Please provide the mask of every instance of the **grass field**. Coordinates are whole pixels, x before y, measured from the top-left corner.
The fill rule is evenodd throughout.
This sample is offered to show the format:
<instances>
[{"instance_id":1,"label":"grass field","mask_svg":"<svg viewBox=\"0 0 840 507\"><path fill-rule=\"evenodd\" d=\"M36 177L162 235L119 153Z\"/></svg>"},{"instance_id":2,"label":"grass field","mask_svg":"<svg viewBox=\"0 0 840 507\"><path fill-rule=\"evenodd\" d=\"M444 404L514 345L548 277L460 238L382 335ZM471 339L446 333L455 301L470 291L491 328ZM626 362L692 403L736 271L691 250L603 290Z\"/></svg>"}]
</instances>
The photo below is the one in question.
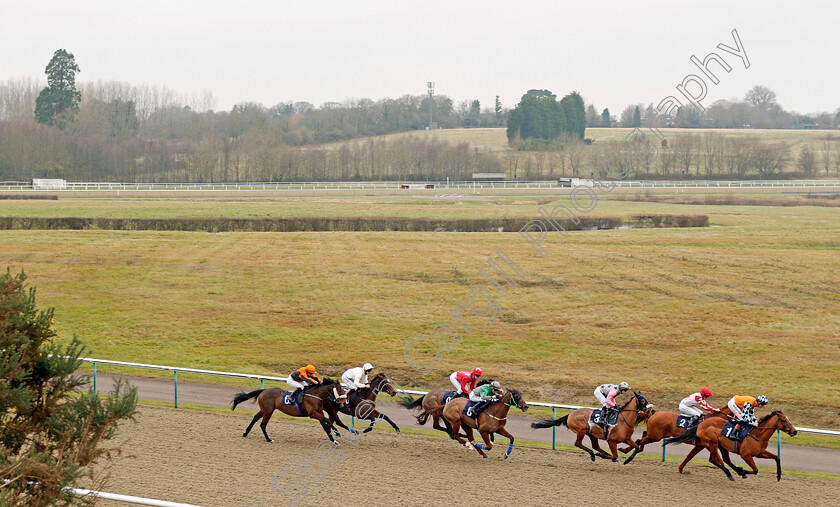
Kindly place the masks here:
<instances>
[{"instance_id":1,"label":"grass field","mask_svg":"<svg viewBox=\"0 0 840 507\"><path fill-rule=\"evenodd\" d=\"M678 398L706 384L719 394L715 402L737 393L765 393L799 425L840 428L840 271L840 223L837 208L808 207L678 205L665 203L601 201L594 213L700 213L721 227L580 232L546 239L547 257L540 257L518 234L478 233L225 233L94 231L5 231L0 234L0 264L26 270L39 292L39 304L57 306L56 322L61 340L78 333L90 346L93 357L277 375L311 361L332 376L353 364L371 361L406 387L438 387L453 369L481 365L488 374L522 390L528 399L589 403L594 384L624 379L648 394L660 408L675 408ZM329 215L369 213L405 216L536 216L539 205L550 206L552 198L510 198L481 201L427 201L418 199L164 200L78 200L0 202L0 214L118 214L122 216L250 216L262 213ZM527 274L524 283L498 299L500 317L492 324L466 311L464 319L473 329L453 351L444 353L434 371L422 374L410 369L403 356L406 342L418 333L431 333L483 280L478 273L488 256L501 247Z\"/></svg>"},{"instance_id":2,"label":"grass field","mask_svg":"<svg viewBox=\"0 0 840 507\"><path fill-rule=\"evenodd\" d=\"M366 143L369 139L395 139L407 136L427 137L446 141L454 144L464 142L494 151L510 151L505 128L474 128L472 129L445 129L428 131L424 130L404 132L356 140L336 142L317 146L324 148L336 148L346 144ZM746 137L753 137L768 141L787 141L797 154L802 145L807 143L812 148L816 148L827 135L833 136L834 141L840 140L840 133L832 130L748 129L691 129L663 128L660 130L667 139L679 134L717 132L727 136ZM622 142L632 128L587 128L585 136L597 142L607 142L611 141Z\"/></svg>"}]
</instances>

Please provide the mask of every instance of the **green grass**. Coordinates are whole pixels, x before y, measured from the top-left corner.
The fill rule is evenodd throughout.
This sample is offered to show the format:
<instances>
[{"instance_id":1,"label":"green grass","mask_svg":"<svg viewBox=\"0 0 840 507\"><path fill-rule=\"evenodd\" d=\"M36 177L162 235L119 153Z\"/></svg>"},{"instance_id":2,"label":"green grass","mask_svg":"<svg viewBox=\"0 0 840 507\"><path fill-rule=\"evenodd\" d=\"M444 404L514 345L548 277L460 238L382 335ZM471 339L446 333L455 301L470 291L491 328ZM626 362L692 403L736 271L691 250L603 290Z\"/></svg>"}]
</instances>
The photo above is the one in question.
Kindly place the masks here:
<instances>
[{"instance_id":1,"label":"green grass","mask_svg":"<svg viewBox=\"0 0 840 507\"><path fill-rule=\"evenodd\" d=\"M106 231L3 231L0 235L0 264L27 271L43 306L57 306L56 323L61 341L76 333L91 346L91 357L281 376L309 361L333 377L355 363L372 362L404 386L434 388L447 384L448 372L475 364L532 400L591 405L593 385L625 378L663 410L675 410L680 397L709 384L718 404L734 394L763 392L798 425L840 429L840 346L840 271L836 270L840 241L840 212L835 208L684 205L601 200L594 213L696 213L709 215L712 228L628 230L571 233L546 239L547 257L539 257L518 234L478 233L205 233ZM526 283L497 298L505 317L491 323L466 312L472 331L428 374L411 370L403 355L406 341L443 321L483 279L478 274L488 256L501 247L526 272ZM562 202L551 198L507 198L458 203L400 199L358 200L370 215L537 216L536 208ZM155 201L147 208L127 205L118 212L155 215L179 212L247 214L254 207L277 207L288 212L334 215L353 211L354 200L287 199L277 201L225 201L217 212L217 201ZM82 200L98 214L111 204L136 201ZM45 214L60 200L36 203ZM1 202L0 215L20 203Z\"/></svg>"}]
</instances>

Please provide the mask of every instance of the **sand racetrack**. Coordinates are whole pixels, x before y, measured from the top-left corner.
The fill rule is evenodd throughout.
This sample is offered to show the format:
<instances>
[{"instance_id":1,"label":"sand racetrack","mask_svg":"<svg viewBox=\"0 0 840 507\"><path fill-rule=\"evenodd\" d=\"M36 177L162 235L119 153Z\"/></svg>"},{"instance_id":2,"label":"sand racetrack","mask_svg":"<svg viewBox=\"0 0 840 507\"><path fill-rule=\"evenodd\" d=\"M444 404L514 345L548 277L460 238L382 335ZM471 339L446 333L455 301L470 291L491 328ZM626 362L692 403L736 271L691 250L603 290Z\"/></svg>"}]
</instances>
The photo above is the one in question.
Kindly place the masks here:
<instances>
[{"instance_id":1,"label":"sand racetrack","mask_svg":"<svg viewBox=\"0 0 840 507\"><path fill-rule=\"evenodd\" d=\"M113 461L105 491L209 506L286 505L298 499L301 505L365 504L370 505L493 505L602 504L611 496L617 504L672 505L679 503L774 505L832 505L840 495L840 480L784 475L778 484L773 474L762 471L757 476L731 483L707 462L705 452L687 467L688 474L678 475L675 464L639 459L627 466L602 460L593 463L582 453L516 447L510 459L502 459L507 439L501 439L485 461L447 438L397 434L388 429L372 432L353 443L349 439L336 450L318 444L326 438L318 424L301 422L276 413L267 428L275 443L265 443L257 425L247 439L240 436L251 419L242 415L142 406L136 424L123 425L116 442L124 442L122 455ZM322 467L316 454L325 462L333 462L332 467ZM102 500L99 505L127 505Z\"/></svg>"}]
</instances>

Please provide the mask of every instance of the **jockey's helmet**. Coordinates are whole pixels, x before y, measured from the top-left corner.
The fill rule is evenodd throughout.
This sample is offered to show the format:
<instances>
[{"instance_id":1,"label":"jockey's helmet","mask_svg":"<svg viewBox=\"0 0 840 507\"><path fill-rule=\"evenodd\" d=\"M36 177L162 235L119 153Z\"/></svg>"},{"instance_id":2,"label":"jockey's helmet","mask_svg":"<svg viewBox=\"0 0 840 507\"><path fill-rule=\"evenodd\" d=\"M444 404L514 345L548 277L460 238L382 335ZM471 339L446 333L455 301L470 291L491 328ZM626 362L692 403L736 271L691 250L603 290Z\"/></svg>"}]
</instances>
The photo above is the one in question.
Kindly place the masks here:
<instances>
[{"instance_id":1,"label":"jockey's helmet","mask_svg":"<svg viewBox=\"0 0 840 507\"><path fill-rule=\"evenodd\" d=\"M472 370L472 375L475 376L481 376L482 374L482 370L478 367L477 367Z\"/></svg>"},{"instance_id":2,"label":"jockey's helmet","mask_svg":"<svg viewBox=\"0 0 840 507\"><path fill-rule=\"evenodd\" d=\"M770 402L769 401L766 396L762 395L758 395L756 399L759 405L766 405Z\"/></svg>"},{"instance_id":3,"label":"jockey's helmet","mask_svg":"<svg viewBox=\"0 0 840 507\"><path fill-rule=\"evenodd\" d=\"M363 370L366 372L371 371L373 370L373 366L369 363L365 363L363 367Z\"/></svg>"},{"instance_id":4,"label":"jockey's helmet","mask_svg":"<svg viewBox=\"0 0 840 507\"><path fill-rule=\"evenodd\" d=\"M619 390L624 391L626 391L630 389L630 387L628 383L626 382L620 382L619 386Z\"/></svg>"},{"instance_id":5,"label":"jockey's helmet","mask_svg":"<svg viewBox=\"0 0 840 507\"><path fill-rule=\"evenodd\" d=\"M700 390L700 394L705 397L711 397L712 395L712 391L708 388L705 387Z\"/></svg>"}]
</instances>

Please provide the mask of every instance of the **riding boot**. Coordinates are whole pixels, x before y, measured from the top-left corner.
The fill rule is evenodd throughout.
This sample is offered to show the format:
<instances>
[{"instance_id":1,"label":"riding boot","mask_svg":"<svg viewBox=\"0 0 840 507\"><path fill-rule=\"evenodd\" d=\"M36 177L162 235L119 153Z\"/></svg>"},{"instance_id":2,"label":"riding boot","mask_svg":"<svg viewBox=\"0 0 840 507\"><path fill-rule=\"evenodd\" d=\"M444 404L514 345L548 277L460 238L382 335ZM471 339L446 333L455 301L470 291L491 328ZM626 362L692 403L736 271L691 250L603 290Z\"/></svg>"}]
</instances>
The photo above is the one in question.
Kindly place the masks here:
<instances>
[{"instance_id":1,"label":"riding boot","mask_svg":"<svg viewBox=\"0 0 840 507\"><path fill-rule=\"evenodd\" d=\"M300 403L297 399L299 394L302 390L301 388L297 388L292 392L291 397L291 398L294 402L299 404Z\"/></svg>"},{"instance_id":2,"label":"riding boot","mask_svg":"<svg viewBox=\"0 0 840 507\"><path fill-rule=\"evenodd\" d=\"M696 416L693 416L689 423L689 427L693 427L699 424L702 420L702 416L694 415Z\"/></svg>"}]
</instances>

